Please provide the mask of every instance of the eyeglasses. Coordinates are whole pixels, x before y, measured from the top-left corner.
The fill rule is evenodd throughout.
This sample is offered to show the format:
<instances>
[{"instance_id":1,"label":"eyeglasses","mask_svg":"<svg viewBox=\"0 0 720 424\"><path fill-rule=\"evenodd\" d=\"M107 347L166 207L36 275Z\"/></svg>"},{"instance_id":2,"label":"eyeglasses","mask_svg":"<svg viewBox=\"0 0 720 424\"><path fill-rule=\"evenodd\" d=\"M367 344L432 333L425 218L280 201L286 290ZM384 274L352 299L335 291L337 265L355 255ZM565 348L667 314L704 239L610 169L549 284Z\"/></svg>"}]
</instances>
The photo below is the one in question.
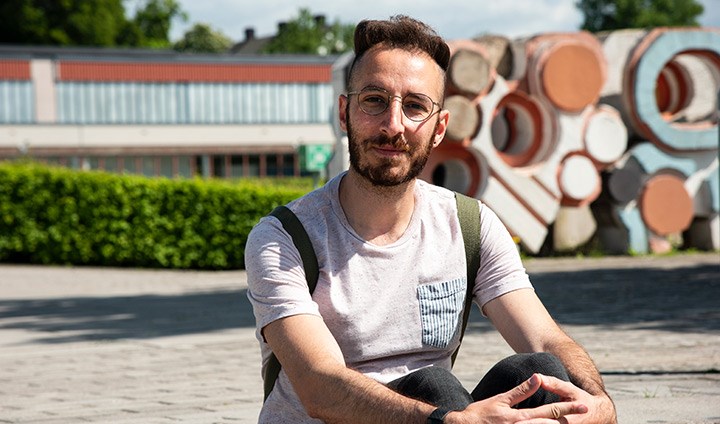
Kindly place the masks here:
<instances>
[{"instance_id":1,"label":"eyeglasses","mask_svg":"<svg viewBox=\"0 0 720 424\"><path fill-rule=\"evenodd\" d=\"M381 114L387 110L391 101L396 98L401 101L403 113L409 119L415 122L422 122L428 119L437 111L440 111L440 104L432 100L429 96L419 93L409 93L402 97L391 94L383 89L375 87L367 87L359 91L355 91L347 93L348 96L357 95L358 107L365 113L369 115L374 116Z\"/></svg>"}]
</instances>

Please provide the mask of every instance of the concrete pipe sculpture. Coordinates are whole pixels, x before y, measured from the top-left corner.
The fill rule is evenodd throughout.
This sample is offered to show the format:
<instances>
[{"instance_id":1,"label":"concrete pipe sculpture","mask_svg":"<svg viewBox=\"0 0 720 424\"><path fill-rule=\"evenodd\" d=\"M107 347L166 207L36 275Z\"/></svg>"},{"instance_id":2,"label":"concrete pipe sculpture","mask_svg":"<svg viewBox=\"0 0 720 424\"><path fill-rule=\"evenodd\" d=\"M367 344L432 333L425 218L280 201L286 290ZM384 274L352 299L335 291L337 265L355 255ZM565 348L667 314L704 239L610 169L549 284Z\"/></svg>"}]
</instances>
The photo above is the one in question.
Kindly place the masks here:
<instances>
[{"instance_id":1,"label":"concrete pipe sculpture","mask_svg":"<svg viewBox=\"0 0 720 424\"><path fill-rule=\"evenodd\" d=\"M471 40L455 40L448 43L451 55L447 76L447 91L446 95L460 94L472 99L485 94L491 89L496 75L496 71L491 61L488 53L482 45Z\"/></svg>"},{"instance_id":2,"label":"concrete pipe sculpture","mask_svg":"<svg viewBox=\"0 0 720 424\"><path fill-rule=\"evenodd\" d=\"M502 35L487 34L476 38L472 40L484 48L487 53L490 64L495 70L499 76L507 80L519 79L524 71L524 65L518 62L517 53L514 51L516 47L513 44L512 40ZM520 59L521 63L525 60Z\"/></svg>"},{"instance_id":3,"label":"concrete pipe sculpture","mask_svg":"<svg viewBox=\"0 0 720 424\"><path fill-rule=\"evenodd\" d=\"M450 42L451 59L444 105L452 113L445 141L435 149L421 178L480 199L492 208L529 253L539 253L551 228L555 250L572 250L597 235L607 250L613 253L659 251L665 249L671 236L682 232L687 246L720 249L720 202L718 168L718 96L720 92L720 30L707 29L616 30L597 39L588 33L541 34L525 39L511 40L497 35ZM346 84L344 68L334 72L336 94ZM346 151L346 138L338 135L338 150Z\"/></svg>"},{"instance_id":4,"label":"concrete pipe sculpture","mask_svg":"<svg viewBox=\"0 0 720 424\"><path fill-rule=\"evenodd\" d=\"M491 207L505 224L513 235L519 237L524 248L533 253L538 253L546 238L549 225L555 220L560 204L560 198L547 190L533 175L553 150L557 135L557 123L551 111L536 98L520 91L513 91L502 77L497 77L493 89L479 100L482 111L482 123L477 136L473 139L469 148L477 150L490 168L487 184L481 185L486 189L475 196Z\"/></svg>"},{"instance_id":5,"label":"concrete pipe sculpture","mask_svg":"<svg viewBox=\"0 0 720 424\"><path fill-rule=\"evenodd\" d=\"M631 124L639 135L666 150L682 152L693 151L718 151L717 93L720 88L720 30L703 29L699 30L656 29L647 34L632 51L624 70L623 103L630 116Z\"/></svg>"},{"instance_id":6,"label":"concrete pipe sculpture","mask_svg":"<svg viewBox=\"0 0 720 424\"><path fill-rule=\"evenodd\" d=\"M604 211L617 217L616 225L609 225L600 231L612 233L625 232L626 246L618 246L617 242L604 238L613 246L607 249L613 251L642 253L667 251L671 246L671 236L687 233L686 245L693 247L719 249L717 242L720 237L717 218L720 207L720 191L718 179L718 158L695 154L682 156L665 152L652 143L646 142L634 146L610 174L606 188L610 194L612 209Z\"/></svg>"},{"instance_id":7,"label":"concrete pipe sculpture","mask_svg":"<svg viewBox=\"0 0 720 424\"><path fill-rule=\"evenodd\" d=\"M560 34L543 34L532 38L526 43L527 69L526 83L529 93L542 97L559 110L567 112L576 113L598 102L602 88L606 79L607 67L600 42L589 33L584 32Z\"/></svg>"}]
</instances>

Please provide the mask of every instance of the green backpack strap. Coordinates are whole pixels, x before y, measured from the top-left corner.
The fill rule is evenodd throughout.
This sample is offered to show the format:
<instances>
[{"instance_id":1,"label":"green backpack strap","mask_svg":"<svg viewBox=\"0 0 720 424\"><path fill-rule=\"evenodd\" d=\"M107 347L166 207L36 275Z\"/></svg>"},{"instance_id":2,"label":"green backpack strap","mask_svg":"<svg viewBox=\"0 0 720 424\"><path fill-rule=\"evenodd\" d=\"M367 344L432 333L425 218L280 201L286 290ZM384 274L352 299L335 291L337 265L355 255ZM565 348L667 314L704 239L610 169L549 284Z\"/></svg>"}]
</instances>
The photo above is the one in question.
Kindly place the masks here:
<instances>
[{"instance_id":1,"label":"green backpack strap","mask_svg":"<svg viewBox=\"0 0 720 424\"><path fill-rule=\"evenodd\" d=\"M465 250L467 269L467 285L462 327L460 335L460 343L461 343L468 323L470 311L472 307L473 292L476 276L480 266L480 250L481 238L480 229L481 229L479 204L478 200L459 193L455 194L458 212L458 214ZM451 360L453 366L461 345L458 345L458 347L452 355Z\"/></svg>"},{"instance_id":2,"label":"green backpack strap","mask_svg":"<svg viewBox=\"0 0 720 424\"><path fill-rule=\"evenodd\" d=\"M302 261L310 294L312 294L316 286L319 274L319 268L315 252L308 235L302 224L297 217L290 209L285 206L278 206L269 214L280 220L283 227L289 234L300 254ZM263 375L264 387L264 400L266 400L273 388L277 379L282 366L273 352L271 354Z\"/></svg>"}]
</instances>

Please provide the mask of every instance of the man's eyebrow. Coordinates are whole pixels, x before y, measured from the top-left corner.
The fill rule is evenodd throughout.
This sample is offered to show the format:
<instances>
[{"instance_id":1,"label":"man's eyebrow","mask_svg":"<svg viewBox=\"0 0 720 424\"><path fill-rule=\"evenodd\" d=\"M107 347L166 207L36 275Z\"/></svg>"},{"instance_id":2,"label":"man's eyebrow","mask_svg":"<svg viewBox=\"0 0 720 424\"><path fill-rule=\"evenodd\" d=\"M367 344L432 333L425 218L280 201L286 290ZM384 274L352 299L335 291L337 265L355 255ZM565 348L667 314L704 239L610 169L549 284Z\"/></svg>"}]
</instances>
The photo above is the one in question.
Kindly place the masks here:
<instances>
[{"instance_id":1,"label":"man's eyebrow","mask_svg":"<svg viewBox=\"0 0 720 424\"><path fill-rule=\"evenodd\" d=\"M361 90L373 89L377 90L388 91L384 88L376 85L371 85L373 84L369 85L368 85L362 88Z\"/></svg>"},{"instance_id":2,"label":"man's eyebrow","mask_svg":"<svg viewBox=\"0 0 720 424\"><path fill-rule=\"evenodd\" d=\"M382 91L382 92L390 94L390 91L386 89L383 87L372 84L370 84L360 89L359 91L370 90L375 90ZM424 93L420 92L416 92L412 91L414 92L409 92L405 94L405 96L418 95L422 95L430 97L430 96Z\"/></svg>"}]
</instances>

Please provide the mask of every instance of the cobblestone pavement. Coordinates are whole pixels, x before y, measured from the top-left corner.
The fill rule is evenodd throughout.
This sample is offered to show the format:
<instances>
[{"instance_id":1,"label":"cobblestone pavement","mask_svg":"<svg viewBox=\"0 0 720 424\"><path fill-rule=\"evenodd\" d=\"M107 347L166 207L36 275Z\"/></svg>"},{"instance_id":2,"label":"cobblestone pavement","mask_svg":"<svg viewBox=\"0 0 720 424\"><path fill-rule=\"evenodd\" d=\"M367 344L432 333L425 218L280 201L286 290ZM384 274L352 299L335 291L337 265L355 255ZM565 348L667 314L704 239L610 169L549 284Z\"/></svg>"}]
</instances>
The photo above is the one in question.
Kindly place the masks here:
<instances>
[{"instance_id":1,"label":"cobblestone pavement","mask_svg":"<svg viewBox=\"0 0 720 424\"><path fill-rule=\"evenodd\" d=\"M244 271L218 272L169 271L0 265L0 423L255 423L262 399L259 366L259 348L254 336L254 321L247 297ZM720 423L720 254L696 254L665 257L582 259L529 259L525 263L541 298L558 322L591 353L604 375L606 384L618 407L620 423ZM511 351L483 318L474 313L455 370L466 386L472 386L489 367Z\"/></svg>"}]
</instances>

